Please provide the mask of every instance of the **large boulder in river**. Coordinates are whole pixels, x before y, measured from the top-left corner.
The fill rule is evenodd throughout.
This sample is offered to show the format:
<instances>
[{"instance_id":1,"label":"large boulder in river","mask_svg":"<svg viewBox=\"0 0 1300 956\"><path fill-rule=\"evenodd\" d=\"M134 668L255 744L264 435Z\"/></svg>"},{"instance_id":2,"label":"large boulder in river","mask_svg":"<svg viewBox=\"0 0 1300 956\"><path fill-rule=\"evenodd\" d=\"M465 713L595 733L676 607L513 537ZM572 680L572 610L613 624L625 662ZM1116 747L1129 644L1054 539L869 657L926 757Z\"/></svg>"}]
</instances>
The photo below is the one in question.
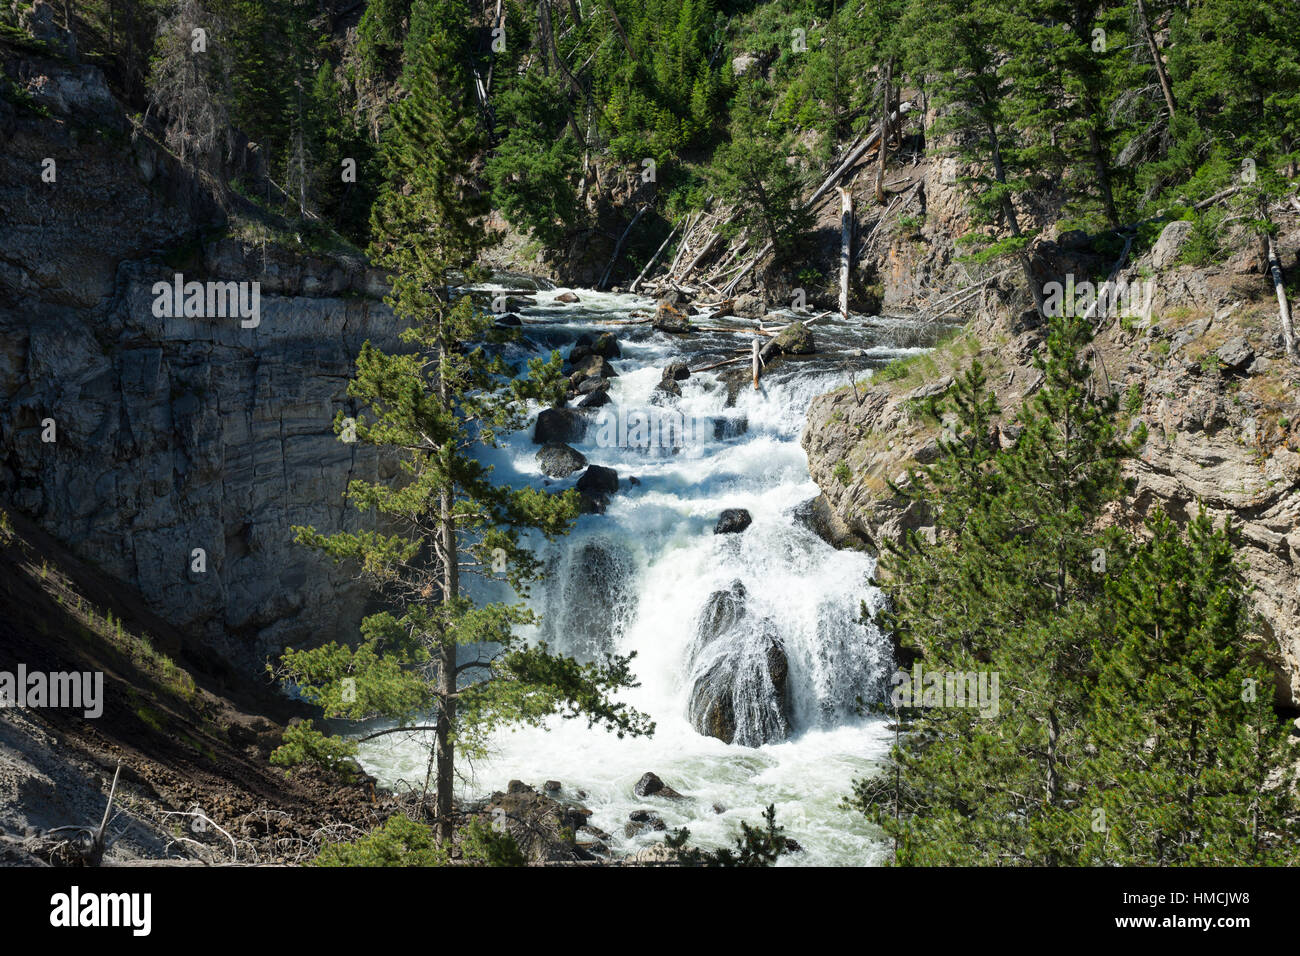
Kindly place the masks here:
<instances>
[{"instance_id":1,"label":"large boulder in river","mask_svg":"<svg viewBox=\"0 0 1300 956\"><path fill-rule=\"evenodd\" d=\"M690 378L690 369L686 362L682 361L672 361L664 370L662 374L662 380L684 381Z\"/></svg>"},{"instance_id":2,"label":"large boulder in river","mask_svg":"<svg viewBox=\"0 0 1300 956\"><path fill-rule=\"evenodd\" d=\"M575 341L569 353L567 360L570 365L575 365L595 354L594 350L595 338L589 333L582 333Z\"/></svg>"},{"instance_id":3,"label":"large boulder in river","mask_svg":"<svg viewBox=\"0 0 1300 956\"><path fill-rule=\"evenodd\" d=\"M577 395L586 395L596 391L607 391L609 387L609 381L598 376L581 376L576 372L571 378L573 393Z\"/></svg>"},{"instance_id":4,"label":"large boulder in river","mask_svg":"<svg viewBox=\"0 0 1300 956\"><path fill-rule=\"evenodd\" d=\"M566 304L572 304L580 302L578 295L570 291L566 291L554 297L555 302Z\"/></svg>"},{"instance_id":5,"label":"large boulder in river","mask_svg":"<svg viewBox=\"0 0 1300 956\"><path fill-rule=\"evenodd\" d=\"M691 659L691 691L687 715L697 731L729 743L752 747L786 739L790 733L789 663L778 629L771 619L752 614L744 587L737 580L729 588L712 593L701 614Z\"/></svg>"},{"instance_id":6,"label":"large boulder in river","mask_svg":"<svg viewBox=\"0 0 1300 956\"><path fill-rule=\"evenodd\" d=\"M708 599L702 612L698 626L699 635L720 635L733 629L745 616L747 592L740 580L735 580L726 589L713 592Z\"/></svg>"},{"instance_id":7,"label":"large boulder in river","mask_svg":"<svg viewBox=\"0 0 1300 956\"><path fill-rule=\"evenodd\" d=\"M732 315L753 318L762 318L767 312L766 303L761 295L754 293L748 293L735 298L732 304Z\"/></svg>"},{"instance_id":8,"label":"large boulder in river","mask_svg":"<svg viewBox=\"0 0 1300 956\"><path fill-rule=\"evenodd\" d=\"M593 354L581 360L571 363L573 376L608 378L617 377L617 373L604 356Z\"/></svg>"},{"instance_id":9,"label":"large boulder in river","mask_svg":"<svg viewBox=\"0 0 1300 956\"><path fill-rule=\"evenodd\" d=\"M609 403L611 400L607 388L594 390L588 393L578 401L577 405L579 409L597 408Z\"/></svg>"},{"instance_id":10,"label":"large boulder in river","mask_svg":"<svg viewBox=\"0 0 1300 956\"><path fill-rule=\"evenodd\" d=\"M617 492L619 485L618 474L614 469L598 465L590 465L578 481L576 486L579 491L600 494L611 494Z\"/></svg>"},{"instance_id":11,"label":"large boulder in river","mask_svg":"<svg viewBox=\"0 0 1300 956\"><path fill-rule=\"evenodd\" d=\"M643 797L657 796L667 798L681 798L681 794L665 784L659 776L652 772L646 772L633 787L634 796ZM631 819L637 819L634 815Z\"/></svg>"},{"instance_id":12,"label":"large boulder in river","mask_svg":"<svg viewBox=\"0 0 1300 956\"><path fill-rule=\"evenodd\" d=\"M587 427L587 419L580 413L572 409L560 408L549 408L540 411L535 426L533 440L536 444L566 443L583 440Z\"/></svg>"},{"instance_id":13,"label":"large boulder in river","mask_svg":"<svg viewBox=\"0 0 1300 956\"><path fill-rule=\"evenodd\" d=\"M617 472L613 469L597 465L590 465L577 482L576 486L581 498L580 509L582 513L593 514L603 514L607 508L610 496L618 490L619 484Z\"/></svg>"},{"instance_id":14,"label":"large boulder in river","mask_svg":"<svg viewBox=\"0 0 1300 956\"><path fill-rule=\"evenodd\" d=\"M652 323L653 328L660 331L672 333L688 333L692 331L692 326L688 315L683 311L661 299Z\"/></svg>"},{"instance_id":15,"label":"large boulder in river","mask_svg":"<svg viewBox=\"0 0 1300 956\"><path fill-rule=\"evenodd\" d=\"M587 465L587 460L581 453L563 443L549 443L540 448L536 456L542 473L552 478L564 478Z\"/></svg>"},{"instance_id":16,"label":"large boulder in river","mask_svg":"<svg viewBox=\"0 0 1300 956\"><path fill-rule=\"evenodd\" d=\"M813 336L810 330L801 321L794 321L777 335L774 345L775 349L785 354L812 354L816 352L816 348Z\"/></svg>"},{"instance_id":17,"label":"large boulder in river","mask_svg":"<svg viewBox=\"0 0 1300 956\"><path fill-rule=\"evenodd\" d=\"M714 528L714 534L724 534L739 533L745 531L752 522L752 515L745 509L739 508L737 509L725 509L721 514Z\"/></svg>"},{"instance_id":18,"label":"large boulder in river","mask_svg":"<svg viewBox=\"0 0 1300 956\"><path fill-rule=\"evenodd\" d=\"M663 378L652 391L649 399L652 404L659 405L671 404L682 395L682 389L675 379Z\"/></svg>"},{"instance_id":19,"label":"large boulder in river","mask_svg":"<svg viewBox=\"0 0 1300 956\"><path fill-rule=\"evenodd\" d=\"M592 346L592 352L607 359L621 358L621 348L613 333L605 332L597 338Z\"/></svg>"}]
</instances>

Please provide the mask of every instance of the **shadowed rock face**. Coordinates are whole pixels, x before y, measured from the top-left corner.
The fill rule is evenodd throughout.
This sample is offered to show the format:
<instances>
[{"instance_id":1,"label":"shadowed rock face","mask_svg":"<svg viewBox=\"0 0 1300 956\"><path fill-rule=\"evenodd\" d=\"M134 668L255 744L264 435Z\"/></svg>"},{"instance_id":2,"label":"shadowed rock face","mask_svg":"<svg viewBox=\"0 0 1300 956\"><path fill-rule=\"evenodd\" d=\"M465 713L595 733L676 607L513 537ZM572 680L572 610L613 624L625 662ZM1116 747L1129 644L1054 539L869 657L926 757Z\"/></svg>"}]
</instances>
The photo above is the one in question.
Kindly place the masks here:
<instances>
[{"instance_id":1,"label":"shadowed rock face","mask_svg":"<svg viewBox=\"0 0 1300 956\"><path fill-rule=\"evenodd\" d=\"M336 412L352 413L344 390L363 341L396 349L398 322L375 298L385 290L376 272L354 262L296 256L226 240L199 244L194 238L220 221L167 156L148 145L79 134L79 124L125 125L95 68L41 63L59 97L48 105L61 122L21 113L0 99L0 218L7 230L0 251L0 500L33 518L80 556L139 590L157 612L212 648L245 675L261 675L265 658L286 644L353 638L368 596L349 574L293 543L292 525L355 528L364 519L341 498L348 480L393 473L369 446L341 443L332 430ZM260 282L260 324L247 329L235 318L155 317L153 283L172 282L178 271L189 281ZM57 186L32 203L32 176L43 156L70 154L78 161L60 168ZM43 421L54 421L56 442L42 442ZM203 549L204 572L195 572L195 549Z\"/></svg>"},{"instance_id":2,"label":"shadowed rock face","mask_svg":"<svg viewBox=\"0 0 1300 956\"><path fill-rule=\"evenodd\" d=\"M701 614L691 664L692 686L688 716L697 731L727 742L749 747L782 740L789 736L788 661L776 624L768 618L759 618L748 611L746 590L737 580L726 589L712 593Z\"/></svg>"},{"instance_id":3,"label":"shadowed rock face","mask_svg":"<svg viewBox=\"0 0 1300 956\"><path fill-rule=\"evenodd\" d=\"M241 329L238 320L154 319L150 287L164 269L134 263L123 268L123 297L105 310L34 312L24 328L0 319L6 366L0 381L0 415L4 422L0 479L14 504L103 570L135 585L163 617L195 630L238 667L253 672L285 643L353 636L367 596L346 570L326 563L293 542L293 525L356 528L363 519L341 497L349 479L390 475L371 446L344 443L332 432L337 411L351 412L345 392L355 355L365 339L394 346L395 321L384 307L363 300L263 294L259 328ZM53 418L58 441L43 443L40 422ZM195 549L203 549L204 572L195 571Z\"/></svg>"}]
</instances>

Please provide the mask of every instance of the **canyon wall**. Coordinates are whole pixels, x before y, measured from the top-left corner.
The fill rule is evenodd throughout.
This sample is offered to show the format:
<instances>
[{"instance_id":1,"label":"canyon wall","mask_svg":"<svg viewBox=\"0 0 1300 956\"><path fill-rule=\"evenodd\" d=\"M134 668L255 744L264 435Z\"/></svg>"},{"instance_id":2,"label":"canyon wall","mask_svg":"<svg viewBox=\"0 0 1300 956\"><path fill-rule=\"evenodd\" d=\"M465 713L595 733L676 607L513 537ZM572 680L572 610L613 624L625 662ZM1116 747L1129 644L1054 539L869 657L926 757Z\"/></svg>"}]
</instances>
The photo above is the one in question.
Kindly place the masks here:
<instances>
[{"instance_id":1,"label":"canyon wall","mask_svg":"<svg viewBox=\"0 0 1300 956\"><path fill-rule=\"evenodd\" d=\"M393 473L371 447L341 442L334 434L333 418L349 406L345 392L355 356L365 339L392 348L399 325L382 301L383 283L364 263L227 238L223 213L166 152L132 129L95 67L10 55L3 68L35 92L32 103L0 99L0 422L0 499L35 520L84 559L139 590L157 612L194 636L195 648L247 679L264 679L264 661L286 644L353 638L368 597L347 573L292 542L292 525L355 529L363 518L342 499L347 480ZM186 279L260 283L260 321L254 328L232 318L156 317L153 283ZM47 158L53 160L54 182L42 180Z\"/></svg>"}]
</instances>

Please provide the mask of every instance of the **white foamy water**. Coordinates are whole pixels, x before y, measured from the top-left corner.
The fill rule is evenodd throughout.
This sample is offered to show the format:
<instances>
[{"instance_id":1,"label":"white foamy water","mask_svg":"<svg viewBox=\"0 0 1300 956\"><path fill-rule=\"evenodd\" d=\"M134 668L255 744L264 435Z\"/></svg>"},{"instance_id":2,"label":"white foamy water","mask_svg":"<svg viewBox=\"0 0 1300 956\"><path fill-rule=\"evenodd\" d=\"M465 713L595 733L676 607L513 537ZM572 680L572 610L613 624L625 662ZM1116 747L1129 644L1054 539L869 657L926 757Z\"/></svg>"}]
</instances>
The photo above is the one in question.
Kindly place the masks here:
<instances>
[{"instance_id":1,"label":"white foamy water","mask_svg":"<svg viewBox=\"0 0 1300 956\"><path fill-rule=\"evenodd\" d=\"M761 391L743 384L729 409L720 370L690 376L676 405L702 440L675 449L602 445L600 429L589 427L585 440L571 443L591 462L616 469L621 483L605 514L583 516L570 536L540 550L548 562L548 580L536 586L530 604L545 618L536 636L584 660L605 651L637 654L632 667L641 684L622 698L657 721L653 737L621 740L582 721L552 721L550 728L496 734L492 758L463 769L462 798L482 797L518 778L537 787L550 778L563 782L562 797L594 810L591 823L611 834L610 847L622 853L664 838L662 833L623 834L631 810L654 809L670 827L687 826L700 846L730 845L741 820L758 824L765 805L776 804L778 821L806 850L783 861L788 865L871 865L881 860L882 844L859 814L839 808L854 779L871 773L890 745L882 720L859 716L857 702L880 700L891 663L888 641L874 626L859 623L861 601L878 607L880 595L867 584L874 562L862 553L834 550L808 528L798 509L818 494L798 439L813 396L848 383L848 375L914 348L875 341L858 326L815 326L819 343L859 349L854 368L788 363L765 378ZM614 331L622 348L605 415L655 408L650 397L665 365L678 358L697 368L748 344L748 336L667 336L645 327L606 324L654 305L644 298L577 290L579 305L555 305L556 289L536 294L537 305L522 312L529 344L511 354L512 360L568 346L583 331ZM698 733L689 720L692 690L716 666L752 672L738 726L751 719L784 726L785 739L744 747ZM366 745L362 762L385 782L423 779L427 758L418 746L389 737ZM488 456L501 480L563 490L579 476L553 482L540 474L531 429ZM737 583L743 588L744 618L710 642L700 637L700 620L713 595ZM787 706L780 709L761 661L774 639L788 661ZM631 788L645 771L654 771L686 800L638 799ZM754 521L742 534L713 534L720 512L726 508L746 508Z\"/></svg>"}]
</instances>

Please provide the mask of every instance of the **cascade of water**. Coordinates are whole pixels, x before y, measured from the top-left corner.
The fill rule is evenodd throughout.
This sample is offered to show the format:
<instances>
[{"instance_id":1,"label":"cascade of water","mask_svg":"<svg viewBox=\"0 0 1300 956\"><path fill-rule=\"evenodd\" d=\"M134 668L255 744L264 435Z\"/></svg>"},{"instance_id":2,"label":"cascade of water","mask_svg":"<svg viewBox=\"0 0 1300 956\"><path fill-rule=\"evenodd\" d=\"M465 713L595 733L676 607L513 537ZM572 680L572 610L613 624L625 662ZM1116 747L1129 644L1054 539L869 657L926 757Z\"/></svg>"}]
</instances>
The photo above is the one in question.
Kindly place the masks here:
<instances>
[{"instance_id":1,"label":"cascade of water","mask_svg":"<svg viewBox=\"0 0 1300 956\"><path fill-rule=\"evenodd\" d=\"M612 833L616 849L651 837L621 835L629 810L646 805L631 794L631 784L648 769L693 799L656 808L669 825L688 825L698 843L728 843L736 819L755 820L767 802L778 804L778 818L807 849L791 862L869 863L877 849L860 818L838 809L839 800L887 747L882 721L859 714L859 703L884 700L891 661L888 641L873 624L859 621L861 602L877 607L881 596L867 583L874 565L869 555L832 549L809 528L800 507L817 494L798 440L811 398L845 383L845 371L813 363L787 363L764 378L762 389L726 387L721 372L696 374L681 382L682 397L669 400L656 388L669 361L695 363L745 343L739 336L673 338L643 326L606 326L621 342L608 403L574 445L590 462L617 470L620 485L603 514L584 515L568 537L542 548L548 574L529 599L543 621L535 636L585 661L611 651L637 654L633 667L642 685L627 695L628 702L652 715L659 725L654 738L622 741L576 722L500 735L498 754L476 769L467 796L502 788L508 779L560 779L594 811L593 823ZM580 303L560 306L549 291L525 313L525 338L510 357L520 362L649 306L643 298L576 290ZM502 480L562 489L579 477L551 480L541 474L531 433L521 433L486 455ZM390 743L367 748L363 759L383 778L413 773L422 758L413 747ZM746 508L753 521L741 534L714 534L719 514L729 508ZM868 364L916 349L880 346L860 351L859 372ZM863 346L861 331L819 327L818 336Z\"/></svg>"}]
</instances>

